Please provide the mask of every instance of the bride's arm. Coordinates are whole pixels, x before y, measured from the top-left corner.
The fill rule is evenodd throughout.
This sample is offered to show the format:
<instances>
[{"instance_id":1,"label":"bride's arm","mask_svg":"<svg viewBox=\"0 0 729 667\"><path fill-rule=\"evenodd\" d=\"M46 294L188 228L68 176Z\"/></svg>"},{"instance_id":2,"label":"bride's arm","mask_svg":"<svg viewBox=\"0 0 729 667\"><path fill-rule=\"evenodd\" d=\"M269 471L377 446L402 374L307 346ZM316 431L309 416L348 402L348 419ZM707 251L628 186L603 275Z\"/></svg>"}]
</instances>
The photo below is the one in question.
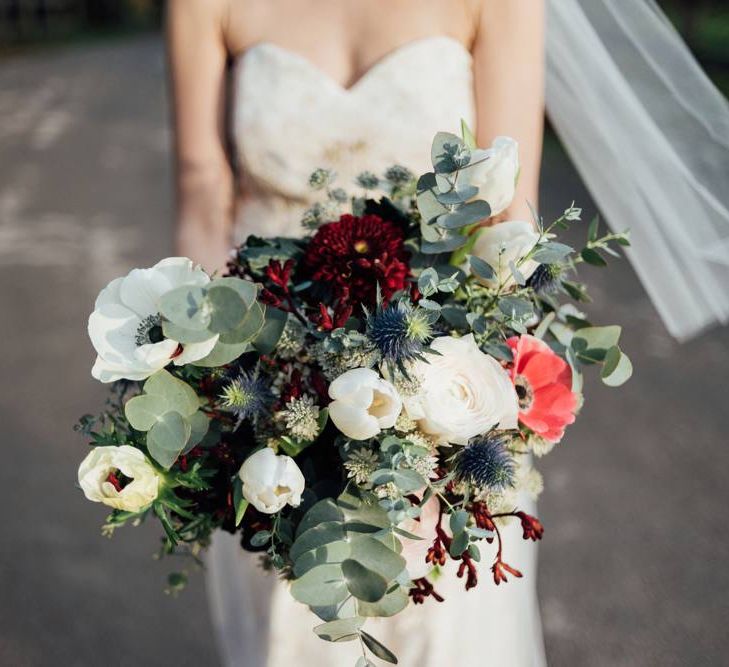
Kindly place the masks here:
<instances>
[{"instance_id":1,"label":"bride's arm","mask_svg":"<svg viewBox=\"0 0 729 667\"><path fill-rule=\"evenodd\" d=\"M519 142L521 169L519 182L514 202L503 219L532 219L526 201L537 207L543 131L544 89L544 35L545 11L544 0L482 0L478 28L473 48L477 114L477 137L479 146L488 146L496 135L510 135Z\"/></svg>"},{"instance_id":2,"label":"bride's arm","mask_svg":"<svg viewBox=\"0 0 729 667\"><path fill-rule=\"evenodd\" d=\"M224 267L231 243L230 239L233 198L232 176L224 147L224 104L226 49L222 32L225 4L224 0L172 0L168 3L167 26L167 40L172 92L175 146L176 216L175 246L178 253L193 259L210 271Z\"/></svg>"}]
</instances>

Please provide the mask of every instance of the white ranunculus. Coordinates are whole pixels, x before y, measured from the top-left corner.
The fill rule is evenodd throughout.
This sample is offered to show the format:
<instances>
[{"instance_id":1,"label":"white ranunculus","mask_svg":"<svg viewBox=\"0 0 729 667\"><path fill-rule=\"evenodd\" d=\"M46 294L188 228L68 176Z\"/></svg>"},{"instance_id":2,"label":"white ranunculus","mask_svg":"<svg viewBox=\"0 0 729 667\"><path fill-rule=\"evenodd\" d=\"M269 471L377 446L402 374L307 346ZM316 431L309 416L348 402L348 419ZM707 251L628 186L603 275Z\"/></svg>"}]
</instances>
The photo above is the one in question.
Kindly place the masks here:
<instances>
[{"instance_id":1,"label":"white ranunculus","mask_svg":"<svg viewBox=\"0 0 729 667\"><path fill-rule=\"evenodd\" d=\"M517 427L518 405L517 394L507 373L496 360L479 349L473 337L471 333L463 338L447 337L436 338L431 346L439 355L428 355L427 362L421 361L416 363L413 371L421 380L419 392L414 396L405 399L405 408L409 417L418 423L420 429L436 438L438 442L465 445L469 439L487 432L493 428L512 429Z\"/></svg>"},{"instance_id":2,"label":"white ranunculus","mask_svg":"<svg viewBox=\"0 0 729 667\"><path fill-rule=\"evenodd\" d=\"M402 401L395 388L391 383L383 379L373 370L366 368L358 368L347 371L335 379L329 387L329 395L333 400L329 407L329 416L337 428L346 436L355 440L365 440L376 436L383 429L393 427L402 409Z\"/></svg>"},{"instance_id":3,"label":"white ranunculus","mask_svg":"<svg viewBox=\"0 0 729 667\"><path fill-rule=\"evenodd\" d=\"M155 500L158 496L160 477L143 452L129 445L105 446L95 447L80 464L78 471L78 481L87 499L94 502L100 502L116 509L132 512L138 512Z\"/></svg>"},{"instance_id":4,"label":"white ranunculus","mask_svg":"<svg viewBox=\"0 0 729 667\"><path fill-rule=\"evenodd\" d=\"M479 279L482 283L493 287L514 285L515 281L510 268L510 261L514 264L525 279L529 278L539 265L536 261L529 259L518 266L518 262L532 250L540 238L539 234L530 223L522 221L507 221L482 229L479 233L472 250L472 254L484 260L494 269L496 276L492 279Z\"/></svg>"},{"instance_id":5,"label":"white ranunculus","mask_svg":"<svg viewBox=\"0 0 729 667\"><path fill-rule=\"evenodd\" d=\"M212 350L218 339L217 335L199 343L180 345L177 341L162 338L159 314L159 300L165 293L182 286L205 286L210 280L209 276L188 258L174 257L162 260L152 268L132 270L126 277L116 279L100 292L88 323L88 333L98 355L92 370L93 377L106 383L122 379L143 380L164 367L171 361L181 365L203 358Z\"/></svg>"},{"instance_id":6,"label":"white ranunculus","mask_svg":"<svg viewBox=\"0 0 729 667\"><path fill-rule=\"evenodd\" d=\"M300 469L291 457L283 455L276 455L272 449L267 447L256 452L247 458L242 465L238 474L243 484L242 488L243 496L260 512L270 514L278 512L287 504L295 507L300 504L305 485L305 479Z\"/></svg>"},{"instance_id":7,"label":"white ranunculus","mask_svg":"<svg viewBox=\"0 0 729 667\"><path fill-rule=\"evenodd\" d=\"M518 144L512 137L496 137L490 149L475 149L471 151L471 163L459 172L458 181L459 187L469 185L477 187L479 191L473 198L487 201L491 208L491 215L498 215L508 208L513 201L519 170Z\"/></svg>"}]
</instances>

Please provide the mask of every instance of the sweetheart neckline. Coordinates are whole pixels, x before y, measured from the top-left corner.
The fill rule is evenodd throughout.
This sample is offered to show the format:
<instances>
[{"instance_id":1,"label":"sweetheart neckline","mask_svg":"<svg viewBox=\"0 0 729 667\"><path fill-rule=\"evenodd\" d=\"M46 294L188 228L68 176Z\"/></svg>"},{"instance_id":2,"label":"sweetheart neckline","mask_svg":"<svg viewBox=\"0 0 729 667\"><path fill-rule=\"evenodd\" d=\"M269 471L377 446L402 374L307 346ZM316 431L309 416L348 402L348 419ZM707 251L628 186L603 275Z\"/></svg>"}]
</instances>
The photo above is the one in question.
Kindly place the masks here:
<instances>
[{"instance_id":1,"label":"sweetheart neckline","mask_svg":"<svg viewBox=\"0 0 729 667\"><path fill-rule=\"evenodd\" d=\"M388 51L380 57L349 85L342 84L307 57L291 49L286 48L271 41L264 41L256 43L233 57L234 67L242 66L249 57L257 51L269 50L290 58L317 75L336 89L342 94L353 94L363 86L378 72L395 61L404 54L421 47L437 42L443 41L457 47L471 60L472 55L466 46L459 39L446 35L431 35L408 41Z\"/></svg>"}]
</instances>

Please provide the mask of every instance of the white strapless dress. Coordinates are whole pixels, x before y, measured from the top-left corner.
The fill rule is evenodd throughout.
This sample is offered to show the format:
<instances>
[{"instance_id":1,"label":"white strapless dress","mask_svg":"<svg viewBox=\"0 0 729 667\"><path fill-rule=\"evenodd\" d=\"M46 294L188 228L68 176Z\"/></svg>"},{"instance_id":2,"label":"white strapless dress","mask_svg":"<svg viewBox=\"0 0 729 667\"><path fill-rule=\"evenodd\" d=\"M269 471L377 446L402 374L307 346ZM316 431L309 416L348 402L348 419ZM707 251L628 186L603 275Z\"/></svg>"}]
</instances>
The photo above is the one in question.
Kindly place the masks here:
<instances>
[{"instance_id":1,"label":"white strapless dress","mask_svg":"<svg viewBox=\"0 0 729 667\"><path fill-rule=\"evenodd\" d=\"M265 42L251 48L235 63L232 126L243 183L236 233L241 240L251 233L269 236L300 234L300 213L313 202L307 179L315 167L332 167L338 174L338 184L347 190L356 175L365 169L380 174L392 164L403 164L418 174L430 170L430 142L438 130L458 132L461 117L474 126L474 103L471 56L458 40L446 37L431 37L402 45L378 62L350 88L344 88L300 55ZM489 569L494 555L484 548L478 587L467 592L452 567L435 587L447 600L442 604L428 598L424 605L410 606L396 618L368 621L367 630L395 652L404 667L533 667L545 664L536 588L537 546L522 540L519 525L511 524L505 530L507 562L521 570L525 578L495 587ZM319 622L307 608L292 599L285 584L258 569L257 557L242 550L236 537L220 532L215 537L207 559L209 599L223 663L227 667L352 667L360 654L359 643L330 644L316 637L311 628ZM534 512L533 503L524 498L522 509Z\"/></svg>"}]
</instances>

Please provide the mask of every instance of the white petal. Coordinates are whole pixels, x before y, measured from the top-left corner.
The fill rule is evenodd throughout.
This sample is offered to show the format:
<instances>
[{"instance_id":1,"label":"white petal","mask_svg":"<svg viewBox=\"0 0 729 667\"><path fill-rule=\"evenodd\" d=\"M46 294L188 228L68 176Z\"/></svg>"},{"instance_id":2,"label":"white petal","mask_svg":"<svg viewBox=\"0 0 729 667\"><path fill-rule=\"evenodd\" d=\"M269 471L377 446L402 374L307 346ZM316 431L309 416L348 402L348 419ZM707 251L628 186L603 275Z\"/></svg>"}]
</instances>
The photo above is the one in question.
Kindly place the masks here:
<instances>
[{"instance_id":1,"label":"white petal","mask_svg":"<svg viewBox=\"0 0 729 667\"><path fill-rule=\"evenodd\" d=\"M133 269L124 279L120 287L120 295L123 303L142 318L152 315L156 315L159 311L159 300L161 296L170 290L170 286L165 277L154 269Z\"/></svg>"},{"instance_id":2,"label":"white petal","mask_svg":"<svg viewBox=\"0 0 729 667\"><path fill-rule=\"evenodd\" d=\"M358 368L347 371L335 379L329 386L329 396L335 400L343 400L366 409L369 407L373 399L373 389L378 383L380 379L377 373L371 369L363 368Z\"/></svg>"},{"instance_id":3,"label":"white petal","mask_svg":"<svg viewBox=\"0 0 729 667\"><path fill-rule=\"evenodd\" d=\"M210 277L202 269L199 265L195 265L190 259L183 257L172 257L161 260L151 269L164 277L168 284L170 290L183 285L189 285L204 286L210 282Z\"/></svg>"},{"instance_id":4,"label":"white petal","mask_svg":"<svg viewBox=\"0 0 729 667\"><path fill-rule=\"evenodd\" d=\"M109 303L101 306L90 315L88 323L88 333L96 352L112 363L120 363L132 357L136 348L135 337L141 321L137 315L123 305Z\"/></svg>"},{"instance_id":5,"label":"white petal","mask_svg":"<svg viewBox=\"0 0 729 667\"><path fill-rule=\"evenodd\" d=\"M111 304L121 304L120 289L121 284L124 279L125 278L121 277L113 280L103 289L101 291L97 297L94 308L97 309L102 305Z\"/></svg>"},{"instance_id":6,"label":"white petal","mask_svg":"<svg viewBox=\"0 0 729 667\"><path fill-rule=\"evenodd\" d=\"M376 436L381 430L377 419L368 413L365 409L353 406L342 401L335 401L329 404L329 416L337 428L346 436L355 440L365 440Z\"/></svg>"},{"instance_id":7,"label":"white petal","mask_svg":"<svg viewBox=\"0 0 729 667\"><path fill-rule=\"evenodd\" d=\"M173 359L175 365L182 365L202 359L208 355L213 349L218 341L219 335L215 336L205 341L198 343L192 343L184 344L182 353Z\"/></svg>"},{"instance_id":8,"label":"white petal","mask_svg":"<svg viewBox=\"0 0 729 667\"><path fill-rule=\"evenodd\" d=\"M111 364L107 362L102 358L97 356L91 372L93 377L103 383L110 383L121 379L138 380L143 380L150 376L155 370L146 368L137 370L133 370L127 367Z\"/></svg>"},{"instance_id":9,"label":"white petal","mask_svg":"<svg viewBox=\"0 0 729 667\"><path fill-rule=\"evenodd\" d=\"M178 348L178 343L170 339L165 339L157 343L150 343L137 347L135 353L135 358L139 365L145 365L156 370L160 369L167 365L171 360L173 355Z\"/></svg>"}]
</instances>

